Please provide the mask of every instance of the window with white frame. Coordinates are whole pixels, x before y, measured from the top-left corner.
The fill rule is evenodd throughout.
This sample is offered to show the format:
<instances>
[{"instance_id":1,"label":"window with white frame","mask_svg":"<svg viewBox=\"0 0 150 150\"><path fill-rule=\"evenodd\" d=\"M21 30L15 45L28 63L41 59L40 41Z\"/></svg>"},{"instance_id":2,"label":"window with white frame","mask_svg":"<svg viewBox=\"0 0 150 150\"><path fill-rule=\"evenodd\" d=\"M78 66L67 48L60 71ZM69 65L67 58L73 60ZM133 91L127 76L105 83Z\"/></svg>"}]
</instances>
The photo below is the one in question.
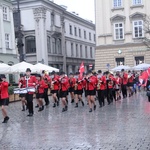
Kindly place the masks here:
<instances>
[{"instance_id":1,"label":"window with white frame","mask_svg":"<svg viewBox=\"0 0 150 150\"><path fill-rule=\"evenodd\" d=\"M83 57L82 46L81 44L80 46L80 57L82 58Z\"/></svg>"},{"instance_id":2,"label":"window with white frame","mask_svg":"<svg viewBox=\"0 0 150 150\"><path fill-rule=\"evenodd\" d=\"M4 6L3 7L3 20L6 20L7 22L8 18L8 11L9 13L8 7Z\"/></svg>"},{"instance_id":3,"label":"window with white frame","mask_svg":"<svg viewBox=\"0 0 150 150\"><path fill-rule=\"evenodd\" d=\"M10 47L10 35L6 33L5 36L5 41L6 49L9 49Z\"/></svg>"},{"instance_id":4,"label":"window with white frame","mask_svg":"<svg viewBox=\"0 0 150 150\"><path fill-rule=\"evenodd\" d=\"M74 33L76 37L77 35L77 29L78 28L74 27Z\"/></svg>"},{"instance_id":5,"label":"window with white frame","mask_svg":"<svg viewBox=\"0 0 150 150\"><path fill-rule=\"evenodd\" d=\"M113 0L113 6L114 8L118 7L122 7L122 0Z\"/></svg>"},{"instance_id":6,"label":"window with white frame","mask_svg":"<svg viewBox=\"0 0 150 150\"><path fill-rule=\"evenodd\" d=\"M76 57L80 56L79 55L78 50L78 44L76 44Z\"/></svg>"},{"instance_id":7,"label":"window with white frame","mask_svg":"<svg viewBox=\"0 0 150 150\"><path fill-rule=\"evenodd\" d=\"M81 37L81 29L79 27L79 37Z\"/></svg>"},{"instance_id":8,"label":"window with white frame","mask_svg":"<svg viewBox=\"0 0 150 150\"><path fill-rule=\"evenodd\" d=\"M133 0L133 5L141 5L142 4L142 0Z\"/></svg>"},{"instance_id":9,"label":"window with white frame","mask_svg":"<svg viewBox=\"0 0 150 150\"><path fill-rule=\"evenodd\" d=\"M123 23L114 23L114 38L115 40L119 40L124 39L124 30Z\"/></svg>"},{"instance_id":10,"label":"window with white frame","mask_svg":"<svg viewBox=\"0 0 150 150\"><path fill-rule=\"evenodd\" d=\"M72 42L71 45L71 56L74 56L74 46Z\"/></svg>"},{"instance_id":11,"label":"window with white frame","mask_svg":"<svg viewBox=\"0 0 150 150\"><path fill-rule=\"evenodd\" d=\"M93 50L91 46L90 49L90 57L93 58Z\"/></svg>"},{"instance_id":12,"label":"window with white frame","mask_svg":"<svg viewBox=\"0 0 150 150\"><path fill-rule=\"evenodd\" d=\"M88 50L86 45L85 47L85 58L88 58L88 51L86 50Z\"/></svg>"},{"instance_id":13,"label":"window with white frame","mask_svg":"<svg viewBox=\"0 0 150 150\"><path fill-rule=\"evenodd\" d=\"M143 21L141 20L137 20L139 21L133 21L133 36L134 38L138 38L143 37Z\"/></svg>"}]
</instances>

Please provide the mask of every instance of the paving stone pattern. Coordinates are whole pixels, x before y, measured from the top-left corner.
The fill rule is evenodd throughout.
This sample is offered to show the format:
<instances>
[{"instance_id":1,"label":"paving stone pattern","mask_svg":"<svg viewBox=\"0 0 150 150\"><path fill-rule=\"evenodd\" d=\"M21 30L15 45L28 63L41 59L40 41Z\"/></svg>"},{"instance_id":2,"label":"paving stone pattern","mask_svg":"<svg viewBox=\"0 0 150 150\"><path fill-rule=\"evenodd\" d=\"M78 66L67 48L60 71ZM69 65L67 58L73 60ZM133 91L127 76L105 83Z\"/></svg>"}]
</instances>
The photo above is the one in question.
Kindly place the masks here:
<instances>
[{"instance_id":1,"label":"paving stone pattern","mask_svg":"<svg viewBox=\"0 0 150 150\"><path fill-rule=\"evenodd\" d=\"M34 117L26 117L27 112L21 112L21 102L11 103L9 106L9 113L10 119L7 124L0 124L0 150L150 150L150 103L148 103L147 98L143 92L137 94L130 98L125 99L106 106L102 108L98 108L98 101L97 104L97 109L95 112L89 113L89 109L87 105L83 107L80 103L78 108L74 108L75 104L69 103L69 107L68 112L61 113L61 109L62 110L61 106L54 108L52 106L52 102L49 107L42 112L40 112L35 108L35 112ZM0 118L2 121L2 116L0 113Z\"/></svg>"}]
</instances>

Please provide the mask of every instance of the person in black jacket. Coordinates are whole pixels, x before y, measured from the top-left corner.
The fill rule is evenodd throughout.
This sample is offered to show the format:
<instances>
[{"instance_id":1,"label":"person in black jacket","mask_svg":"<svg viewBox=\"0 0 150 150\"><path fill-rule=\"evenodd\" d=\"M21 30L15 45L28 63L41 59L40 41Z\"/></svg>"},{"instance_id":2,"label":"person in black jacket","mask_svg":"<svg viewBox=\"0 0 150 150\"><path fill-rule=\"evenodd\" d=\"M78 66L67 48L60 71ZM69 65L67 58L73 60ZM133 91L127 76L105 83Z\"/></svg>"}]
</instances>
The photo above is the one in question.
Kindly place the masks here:
<instances>
[{"instance_id":1,"label":"person in black jacket","mask_svg":"<svg viewBox=\"0 0 150 150\"><path fill-rule=\"evenodd\" d=\"M150 94L148 94L149 91L150 93L150 76L147 81L147 86L146 84L147 91L148 100L150 103Z\"/></svg>"}]
</instances>

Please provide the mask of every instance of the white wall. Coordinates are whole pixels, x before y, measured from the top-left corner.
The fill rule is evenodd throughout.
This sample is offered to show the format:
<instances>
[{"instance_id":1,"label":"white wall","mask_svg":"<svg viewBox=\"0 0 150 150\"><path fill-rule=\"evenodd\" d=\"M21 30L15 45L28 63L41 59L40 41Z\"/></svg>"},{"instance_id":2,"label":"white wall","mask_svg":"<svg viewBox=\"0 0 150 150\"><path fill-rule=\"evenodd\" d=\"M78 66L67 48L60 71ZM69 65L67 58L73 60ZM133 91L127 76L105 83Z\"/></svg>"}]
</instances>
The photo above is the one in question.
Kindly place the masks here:
<instances>
[{"instance_id":1,"label":"white wall","mask_svg":"<svg viewBox=\"0 0 150 150\"><path fill-rule=\"evenodd\" d=\"M23 26L23 30L26 31L31 30L35 30L35 23L33 11L32 9L24 9L22 10L21 11L21 23Z\"/></svg>"}]
</instances>

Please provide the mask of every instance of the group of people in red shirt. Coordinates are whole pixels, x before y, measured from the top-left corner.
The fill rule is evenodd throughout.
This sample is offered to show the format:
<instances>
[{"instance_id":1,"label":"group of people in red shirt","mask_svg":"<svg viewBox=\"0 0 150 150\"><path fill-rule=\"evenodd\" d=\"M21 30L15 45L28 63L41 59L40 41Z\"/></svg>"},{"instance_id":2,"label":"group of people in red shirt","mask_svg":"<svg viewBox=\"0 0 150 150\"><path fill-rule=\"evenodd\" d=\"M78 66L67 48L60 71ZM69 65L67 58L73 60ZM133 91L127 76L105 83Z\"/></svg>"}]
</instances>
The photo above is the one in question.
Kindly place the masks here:
<instances>
[{"instance_id":1,"label":"group of people in red shirt","mask_svg":"<svg viewBox=\"0 0 150 150\"><path fill-rule=\"evenodd\" d=\"M127 90L130 98L133 94L133 81L135 77L130 71L126 72L122 68L121 72L114 74L108 71L103 73L100 69L97 73L92 73L91 69L88 73L82 75L78 72L74 74L70 73L68 77L63 71L59 74L53 71L49 76L47 72L43 71L42 74L31 75L31 71L28 67L25 75L20 75L19 83L18 87L22 89L27 88L34 88L36 91L29 91L26 93L20 95L22 102L22 107L23 107L22 111L25 111L25 105L29 112L27 116L31 117L34 113L33 108L33 95L36 94L37 106L35 106L39 108L39 111L43 111L44 107L43 98L45 101L45 105L49 105L50 102L48 96L48 90L49 88L52 95L53 103L53 107L59 106L60 98L62 103L62 112L68 111L68 95L70 94L71 99L71 103L75 103L75 108L78 108L80 102L84 107L83 92L85 95L86 99L89 106L89 113L96 109L96 104L95 100L98 98L100 108L101 107L105 106L105 97L107 100L108 104L112 103L114 99L116 101L121 99L121 91L124 99L127 97ZM9 102L8 95L8 82L6 82L6 77L2 76L0 79L0 105L2 106L2 110L4 118L4 123L6 123L9 119L6 111L5 106L7 106Z\"/></svg>"}]
</instances>

